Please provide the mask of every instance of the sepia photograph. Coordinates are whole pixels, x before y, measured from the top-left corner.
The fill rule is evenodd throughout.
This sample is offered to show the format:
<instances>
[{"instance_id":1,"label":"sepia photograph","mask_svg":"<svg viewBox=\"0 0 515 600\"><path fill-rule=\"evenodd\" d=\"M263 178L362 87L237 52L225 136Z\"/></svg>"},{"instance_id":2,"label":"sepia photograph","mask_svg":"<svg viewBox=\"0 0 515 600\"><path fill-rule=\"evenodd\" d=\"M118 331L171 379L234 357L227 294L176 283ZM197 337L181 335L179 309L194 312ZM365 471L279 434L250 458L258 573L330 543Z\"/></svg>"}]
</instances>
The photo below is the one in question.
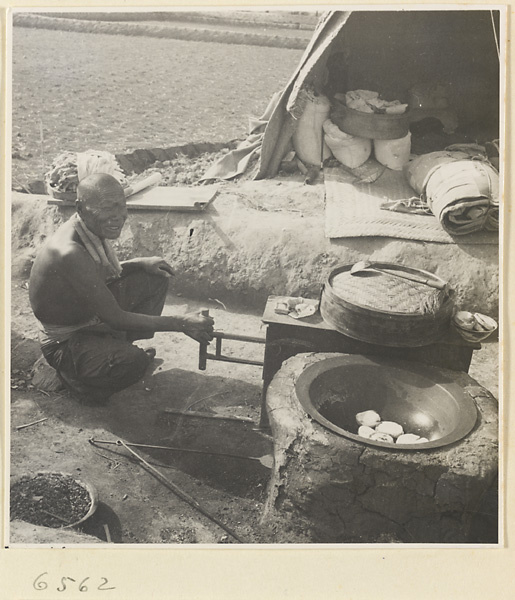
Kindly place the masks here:
<instances>
[{"instance_id":1,"label":"sepia photograph","mask_svg":"<svg viewBox=\"0 0 515 600\"><path fill-rule=\"evenodd\" d=\"M266 7L13 9L9 16L10 136L10 405L6 548L142 546L218 548L223 545L342 548L426 546L430 548L503 547L502 350L503 346L502 289L506 9L479 4L460 7Z\"/></svg>"}]
</instances>

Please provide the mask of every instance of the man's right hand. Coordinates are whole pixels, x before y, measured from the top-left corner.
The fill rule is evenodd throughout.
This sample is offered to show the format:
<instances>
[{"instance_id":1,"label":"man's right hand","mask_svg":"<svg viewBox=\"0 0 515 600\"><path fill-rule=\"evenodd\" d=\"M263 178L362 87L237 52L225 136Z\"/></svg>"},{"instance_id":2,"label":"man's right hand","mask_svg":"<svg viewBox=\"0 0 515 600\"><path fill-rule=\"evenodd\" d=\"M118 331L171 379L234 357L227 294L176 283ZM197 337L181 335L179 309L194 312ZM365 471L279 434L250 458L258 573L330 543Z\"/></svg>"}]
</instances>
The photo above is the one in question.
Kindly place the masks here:
<instances>
[{"instance_id":1,"label":"man's right hand","mask_svg":"<svg viewBox=\"0 0 515 600\"><path fill-rule=\"evenodd\" d=\"M183 332L188 336L200 343L208 343L213 339L214 319L210 316L202 314L202 310L198 312L190 313L184 316Z\"/></svg>"}]
</instances>

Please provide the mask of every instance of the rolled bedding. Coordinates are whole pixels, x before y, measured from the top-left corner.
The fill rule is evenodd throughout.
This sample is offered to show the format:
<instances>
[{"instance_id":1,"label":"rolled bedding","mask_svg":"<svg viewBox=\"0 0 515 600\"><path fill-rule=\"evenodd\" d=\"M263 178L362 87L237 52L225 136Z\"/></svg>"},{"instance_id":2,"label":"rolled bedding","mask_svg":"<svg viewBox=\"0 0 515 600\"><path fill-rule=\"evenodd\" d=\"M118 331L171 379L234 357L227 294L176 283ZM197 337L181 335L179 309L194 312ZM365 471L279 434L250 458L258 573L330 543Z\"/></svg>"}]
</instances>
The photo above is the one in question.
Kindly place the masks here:
<instances>
[{"instance_id":1,"label":"rolled bedding","mask_svg":"<svg viewBox=\"0 0 515 600\"><path fill-rule=\"evenodd\" d=\"M473 157L462 151L445 151L425 154L411 161L407 167L406 172L409 183L421 196L446 231L453 235L464 235L482 230L499 230L499 176L497 170L484 158L479 156Z\"/></svg>"}]
</instances>

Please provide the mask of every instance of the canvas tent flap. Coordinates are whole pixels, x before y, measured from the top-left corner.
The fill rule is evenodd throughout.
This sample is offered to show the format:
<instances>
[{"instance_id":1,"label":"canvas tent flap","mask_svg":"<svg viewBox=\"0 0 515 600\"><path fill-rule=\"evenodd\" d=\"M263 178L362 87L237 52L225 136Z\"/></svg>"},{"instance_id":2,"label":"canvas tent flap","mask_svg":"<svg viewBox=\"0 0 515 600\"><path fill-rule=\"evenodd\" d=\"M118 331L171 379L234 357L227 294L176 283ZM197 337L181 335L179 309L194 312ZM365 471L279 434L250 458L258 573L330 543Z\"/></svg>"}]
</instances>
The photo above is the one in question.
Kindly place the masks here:
<instances>
[{"instance_id":1,"label":"canvas tent flap","mask_svg":"<svg viewBox=\"0 0 515 600\"><path fill-rule=\"evenodd\" d=\"M296 119L300 118L304 109L304 105L298 106L299 94L302 88L305 84L310 82L310 78L324 54L328 53L334 40L338 35L350 16L351 12L332 12L327 21L322 23L318 35L316 30L311 44L307 48L304 55L305 59L301 64L297 75L293 80L292 89L285 109Z\"/></svg>"},{"instance_id":2,"label":"canvas tent flap","mask_svg":"<svg viewBox=\"0 0 515 600\"><path fill-rule=\"evenodd\" d=\"M274 177L279 171L282 158L291 147L291 137L304 110L302 89L311 86L317 91L329 96L351 89L365 89L377 91L387 100L399 100L404 103L419 97L427 104L420 114L412 113L411 121L419 121L427 116L435 118L445 127L448 122L457 122L462 130L473 137L497 139L499 129L499 59L496 28L497 12L472 9L468 10L374 11L331 11L324 13L297 67L285 88L265 130L260 161L256 178ZM440 115L424 114L427 106L444 108Z\"/></svg>"},{"instance_id":3,"label":"canvas tent flap","mask_svg":"<svg viewBox=\"0 0 515 600\"><path fill-rule=\"evenodd\" d=\"M280 162L283 157L287 147L287 143L294 129L294 120L300 117L304 108L299 100L299 93L303 85L309 82L315 68L324 54L330 50L330 46L345 24L351 12L329 11L322 16L308 45L296 69L287 85L283 91L275 109L272 114L265 130L258 172L255 179L259 179L275 176L279 169Z\"/></svg>"}]
</instances>

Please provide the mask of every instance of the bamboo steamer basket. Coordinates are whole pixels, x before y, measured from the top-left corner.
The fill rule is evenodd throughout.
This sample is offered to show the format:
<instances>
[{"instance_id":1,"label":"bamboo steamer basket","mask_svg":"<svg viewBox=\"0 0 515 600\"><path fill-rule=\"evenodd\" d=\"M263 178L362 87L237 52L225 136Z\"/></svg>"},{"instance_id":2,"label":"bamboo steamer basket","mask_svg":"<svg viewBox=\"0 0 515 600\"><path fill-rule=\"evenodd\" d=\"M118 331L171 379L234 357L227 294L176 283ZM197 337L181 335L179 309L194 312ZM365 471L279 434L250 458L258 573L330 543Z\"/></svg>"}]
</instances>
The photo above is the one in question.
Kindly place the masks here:
<instances>
[{"instance_id":1,"label":"bamboo steamer basket","mask_svg":"<svg viewBox=\"0 0 515 600\"><path fill-rule=\"evenodd\" d=\"M349 108L343 103L334 100L330 118L343 132L357 137L375 139L397 139L405 137L409 131L409 115L408 111L402 114L389 114L367 113Z\"/></svg>"},{"instance_id":2,"label":"bamboo steamer basket","mask_svg":"<svg viewBox=\"0 0 515 600\"><path fill-rule=\"evenodd\" d=\"M370 276L359 276L349 274L353 264L336 267L329 275L322 288L320 303L320 313L326 323L344 335L357 340L384 346L399 347L418 347L428 345L436 342L448 334L453 312L452 292L447 285L443 291L425 284L411 281L383 273ZM371 263L372 267L405 273L446 284L446 282L429 272L392 263Z\"/></svg>"}]
</instances>

